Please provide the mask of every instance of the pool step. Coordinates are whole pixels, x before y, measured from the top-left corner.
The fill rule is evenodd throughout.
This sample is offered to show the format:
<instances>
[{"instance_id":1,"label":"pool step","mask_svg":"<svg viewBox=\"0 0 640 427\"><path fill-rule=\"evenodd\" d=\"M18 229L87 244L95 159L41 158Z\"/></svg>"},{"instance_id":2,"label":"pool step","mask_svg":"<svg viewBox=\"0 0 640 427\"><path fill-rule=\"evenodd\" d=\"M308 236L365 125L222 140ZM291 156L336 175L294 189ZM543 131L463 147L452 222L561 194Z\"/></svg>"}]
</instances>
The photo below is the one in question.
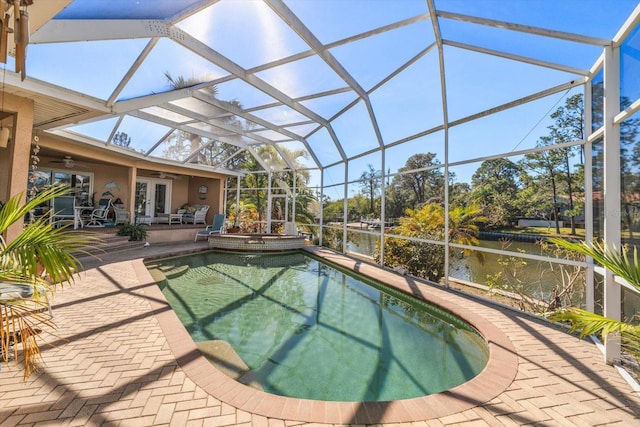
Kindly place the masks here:
<instances>
[{"instance_id":1,"label":"pool step","mask_svg":"<svg viewBox=\"0 0 640 427\"><path fill-rule=\"evenodd\" d=\"M228 376L248 386L259 390L263 389L256 377L245 363L229 343L223 340L210 340L197 343L198 348L205 357L219 370Z\"/></svg>"},{"instance_id":2,"label":"pool step","mask_svg":"<svg viewBox=\"0 0 640 427\"><path fill-rule=\"evenodd\" d=\"M115 231L107 233L103 232L94 232L90 231L85 234L90 234L94 240L91 244L85 247L80 251L75 254L79 260L89 257L99 257L104 254L109 253L109 254L141 247L145 243L142 241L129 241L129 236L118 236Z\"/></svg>"}]
</instances>

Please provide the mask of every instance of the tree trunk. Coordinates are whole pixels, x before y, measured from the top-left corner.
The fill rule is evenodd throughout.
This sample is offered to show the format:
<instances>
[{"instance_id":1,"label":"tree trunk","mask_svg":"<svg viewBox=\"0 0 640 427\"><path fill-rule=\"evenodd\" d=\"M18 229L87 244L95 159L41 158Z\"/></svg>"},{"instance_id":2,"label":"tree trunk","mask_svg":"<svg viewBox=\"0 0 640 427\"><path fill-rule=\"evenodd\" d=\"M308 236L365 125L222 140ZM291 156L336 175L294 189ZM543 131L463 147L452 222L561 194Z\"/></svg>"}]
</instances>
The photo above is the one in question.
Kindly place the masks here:
<instances>
[{"instance_id":1,"label":"tree trunk","mask_svg":"<svg viewBox=\"0 0 640 427\"><path fill-rule=\"evenodd\" d=\"M556 186L555 178L552 173L551 179L552 189L553 198L554 216L556 232L558 235L561 234L559 225L558 216L557 193L557 189Z\"/></svg>"},{"instance_id":2,"label":"tree trunk","mask_svg":"<svg viewBox=\"0 0 640 427\"><path fill-rule=\"evenodd\" d=\"M569 158L567 154L565 157L566 165L566 176L568 188L569 208L571 214L570 218L571 230L571 235L576 235L575 222L575 217L573 213L573 199L571 177L569 162Z\"/></svg>"}]
</instances>

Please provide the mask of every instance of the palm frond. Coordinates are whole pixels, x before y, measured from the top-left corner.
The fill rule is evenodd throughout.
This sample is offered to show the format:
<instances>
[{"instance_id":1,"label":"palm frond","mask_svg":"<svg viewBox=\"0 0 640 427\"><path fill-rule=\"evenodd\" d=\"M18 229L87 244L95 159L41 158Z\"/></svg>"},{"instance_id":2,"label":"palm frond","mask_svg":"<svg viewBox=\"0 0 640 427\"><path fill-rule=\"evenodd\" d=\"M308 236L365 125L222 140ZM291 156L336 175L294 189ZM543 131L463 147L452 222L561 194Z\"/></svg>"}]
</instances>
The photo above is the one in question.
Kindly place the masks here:
<instances>
[{"instance_id":1,"label":"palm frond","mask_svg":"<svg viewBox=\"0 0 640 427\"><path fill-rule=\"evenodd\" d=\"M3 362L7 362L11 354L16 361L19 357L18 349L21 349L25 380L38 367L38 363L41 359L40 349L37 340L43 326L55 327L49 318L42 314L47 307L47 303L22 300L17 299L0 305L0 358Z\"/></svg>"},{"instance_id":2,"label":"palm frond","mask_svg":"<svg viewBox=\"0 0 640 427\"><path fill-rule=\"evenodd\" d=\"M640 291L640 265L638 262L638 250L634 246L632 262L630 261L625 248L618 248L614 245L609 245L595 241L590 244L584 241L578 242L570 241L559 238L550 238L549 242L570 250L589 256L596 262L616 275L624 279Z\"/></svg>"},{"instance_id":3,"label":"palm frond","mask_svg":"<svg viewBox=\"0 0 640 427\"><path fill-rule=\"evenodd\" d=\"M621 321L617 321L579 308L565 308L556 311L550 315L550 319L554 321L567 322L570 324L570 332L578 332L581 339L588 335L600 335L603 340L609 334L616 333L621 336L622 347L628 352L636 357L640 357L640 326Z\"/></svg>"},{"instance_id":4,"label":"palm frond","mask_svg":"<svg viewBox=\"0 0 640 427\"><path fill-rule=\"evenodd\" d=\"M611 333L621 333L625 332L636 333L640 333L640 327L625 322L613 320L595 313L590 312L579 308L572 307L559 310L550 315L551 320L556 321L563 321L571 323L570 332L574 332L578 331L581 338L588 335L601 333L603 337Z\"/></svg>"},{"instance_id":5,"label":"palm frond","mask_svg":"<svg viewBox=\"0 0 640 427\"><path fill-rule=\"evenodd\" d=\"M0 283L18 284L27 285L32 296L28 298L13 296L7 291L0 301L0 360L7 362L11 353L16 360L21 354L25 380L35 368L41 358L38 340L40 326L54 326L46 312L50 297L55 290L55 285L72 281L78 270L79 263L73 254L82 251L82 247L91 243L92 238L60 228L54 228L44 216L25 226L20 234L10 241L6 241L0 238ZM30 210L58 196L68 193L68 187L60 186L52 186L42 192L32 200L24 202L24 193L18 194L10 198L0 210L0 234L7 230L10 226L27 215Z\"/></svg>"}]
</instances>

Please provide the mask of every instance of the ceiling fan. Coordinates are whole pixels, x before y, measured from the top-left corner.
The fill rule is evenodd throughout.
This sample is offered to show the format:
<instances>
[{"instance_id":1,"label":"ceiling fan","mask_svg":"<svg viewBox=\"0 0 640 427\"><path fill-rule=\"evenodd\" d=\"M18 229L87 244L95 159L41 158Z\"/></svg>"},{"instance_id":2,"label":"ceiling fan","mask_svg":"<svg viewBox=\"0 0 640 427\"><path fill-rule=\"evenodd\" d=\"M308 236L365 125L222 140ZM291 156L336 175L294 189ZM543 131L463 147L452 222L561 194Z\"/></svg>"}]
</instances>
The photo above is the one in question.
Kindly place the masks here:
<instances>
[{"instance_id":1,"label":"ceiling fan","mask_svg":"<svg viewBox=\"0 0 640 427\"><path fill-rule=\"evenodd\" d=\"M74 168L80 168L87 169L88 167L87 165L80 163L78 163L74 160L73 160L71 156L67 155L63 159L59 160L52 160L51 163L62 163L66 169L67 168L71 169Z\"/></svg>"},{"instance_id":2,"label":"ceiling fan","mask_svg":"<svg viewBox=\"0 0 640 427\"><path fill-rule=\"evenodd\" d=\"M181 176L172 174L170 174L163 172L155 172L151 174L161 179L181 179Z\"/></svg>"}]
</instances>

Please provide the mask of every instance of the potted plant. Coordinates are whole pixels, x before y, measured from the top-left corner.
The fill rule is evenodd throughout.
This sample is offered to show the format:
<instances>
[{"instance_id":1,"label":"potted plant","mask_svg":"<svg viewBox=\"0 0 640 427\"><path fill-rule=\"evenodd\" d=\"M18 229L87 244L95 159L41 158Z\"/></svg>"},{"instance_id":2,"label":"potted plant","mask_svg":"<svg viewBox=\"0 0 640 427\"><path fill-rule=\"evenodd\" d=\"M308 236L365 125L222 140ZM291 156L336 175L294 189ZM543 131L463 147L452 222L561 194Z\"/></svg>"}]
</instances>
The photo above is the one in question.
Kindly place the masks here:
<instances>
[{"instance_id":1,"label":"potted plant","mask_svg":"<svg viewBox=\"0 0 640 427\"><path fill-rule=\"evenodd\" d=\"M226 228L226 232L229 233L236 234L241 232L238 216L236 215L232 226Z\"/></svg>"},{"instance_id":2,"label":"potted plant","mask_svg":"<svg viewBox=\"0 0 640 427\"><path fill-rule=\"evenodd\" d=\"M243 208L243 202L240 202L240 204L239 208L231 210L230 215L233 219L233 225L229 227L226 228L226 233L236 234L241 232L240 223L240 216L242 213L244 209Z\"/></svg>"},{"instance_id":3,"label":"potted plant","mask_svg":"<svg viewBox=\"0 0 640 427\"><path fill-rule=\"evenodd\" d=\"M148 226L144 223L140 223L134 224L128 222L121 226L120 225L117 235L122 236L129 236L129 241L141 241L146 239L148 232L146 228Z\"/></svg>"}]
</instances>

